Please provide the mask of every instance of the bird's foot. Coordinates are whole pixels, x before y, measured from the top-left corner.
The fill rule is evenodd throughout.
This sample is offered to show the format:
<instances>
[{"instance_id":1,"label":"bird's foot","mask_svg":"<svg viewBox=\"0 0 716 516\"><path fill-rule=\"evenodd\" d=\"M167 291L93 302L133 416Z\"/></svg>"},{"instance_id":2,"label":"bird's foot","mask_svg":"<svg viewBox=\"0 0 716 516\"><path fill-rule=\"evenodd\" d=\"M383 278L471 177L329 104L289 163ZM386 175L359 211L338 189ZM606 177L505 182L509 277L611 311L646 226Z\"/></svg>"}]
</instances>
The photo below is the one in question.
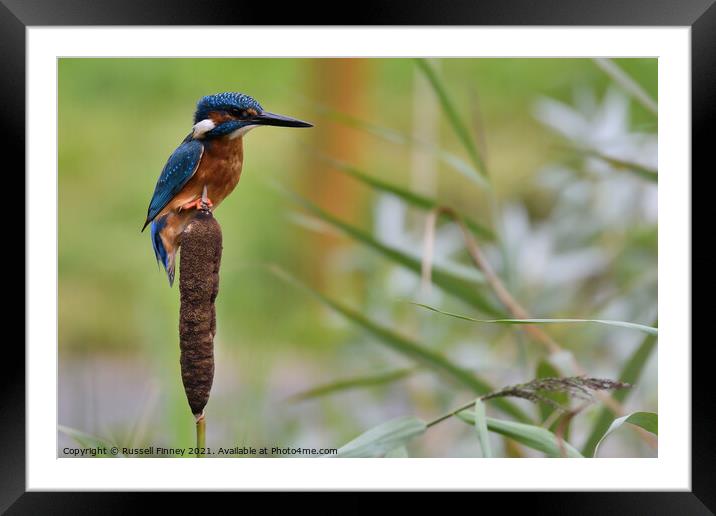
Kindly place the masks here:
<instances>
[{"instance_id":1,"label":"bird's foot","mask_svg":"<svg viewBox=\"0 0 716 516\"><path fill-rule=\"evenodd\" d=\"M185 204L181 206L180 211L192 209L201 210L209 210L213 208L213 202L207 197L203 197L205 198L200 198Z\"/></svg>"},{"instance_id":2,"label":"bird's foot","mask_svg":"<svg viewBox=\"0 0 716 516\"><path fill-rule=\"evenodd\" d=\"M204 185L201 198L200 201L200 207L199 209L207 211L209 211L213 208L213 204L211 200L208 198L207 187L208 186Z\"/></svg>"}]
</instances>

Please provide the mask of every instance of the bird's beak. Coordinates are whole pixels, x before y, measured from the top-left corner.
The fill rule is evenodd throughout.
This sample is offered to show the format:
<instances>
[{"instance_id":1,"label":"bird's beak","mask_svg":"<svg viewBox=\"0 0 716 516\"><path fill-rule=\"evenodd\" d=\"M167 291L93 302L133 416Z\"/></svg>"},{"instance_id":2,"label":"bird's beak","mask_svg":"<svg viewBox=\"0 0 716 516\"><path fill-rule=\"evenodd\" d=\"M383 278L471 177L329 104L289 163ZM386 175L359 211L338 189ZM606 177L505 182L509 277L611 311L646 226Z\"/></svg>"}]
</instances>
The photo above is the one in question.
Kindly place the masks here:
<instances>
[{"instance_id":1,"label":"bird's beak","mask_svg":"<svg viewBox=\"0 0 716 516\"><path fill-rule=\"evenodd\" d=\"M257 125L259 125L289 127L313 127L313 125L307 122L281 115L265 111L255 116L250 120Z\"/></svg>"}]
</instances>

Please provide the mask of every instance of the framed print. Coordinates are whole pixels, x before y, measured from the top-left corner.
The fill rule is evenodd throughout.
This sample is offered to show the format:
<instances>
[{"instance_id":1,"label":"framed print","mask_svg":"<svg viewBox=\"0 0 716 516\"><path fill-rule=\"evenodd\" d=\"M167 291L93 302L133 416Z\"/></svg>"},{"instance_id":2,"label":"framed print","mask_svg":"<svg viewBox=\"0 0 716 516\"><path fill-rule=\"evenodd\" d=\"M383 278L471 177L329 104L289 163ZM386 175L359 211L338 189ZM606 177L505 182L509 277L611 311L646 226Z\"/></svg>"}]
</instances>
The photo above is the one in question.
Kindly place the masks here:
<instances>
[{"instance_id":1,"label":"framed print","mask_svg":"<svg viewBox=\"0 0 716 516\"><path fill-rule=\"evenodd\" d=\"M703 162L714 106L716 8L708 1L689 1L675 10L667 3L633 1L618 5L560 1L559 11L522 2L454 3L436 12L428 3L367 7L353 20L329 19L319 25L304 9L227 5L226 9L108 2L88 5L69 0L47 4L4 1L0 7L6 147L24 158L26 213L26 350L8 349L8 365L2 507L12 513L97 510L107 504L122 513L147 496L140 491L527 491L535 507L597 514L616 506L626 512L710 514L716 504L709 484L715 458L704 351L691 337L691 169Z\"/></svg>"}]
</instances>

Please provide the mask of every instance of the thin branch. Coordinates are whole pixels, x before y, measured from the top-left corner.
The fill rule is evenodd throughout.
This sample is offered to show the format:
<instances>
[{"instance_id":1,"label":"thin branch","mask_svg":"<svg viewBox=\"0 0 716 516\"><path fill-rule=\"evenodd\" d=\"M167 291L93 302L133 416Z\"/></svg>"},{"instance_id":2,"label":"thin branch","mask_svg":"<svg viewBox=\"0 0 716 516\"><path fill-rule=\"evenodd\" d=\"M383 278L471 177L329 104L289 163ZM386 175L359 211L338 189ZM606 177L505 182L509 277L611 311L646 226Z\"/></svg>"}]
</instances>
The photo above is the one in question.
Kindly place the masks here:
<instances>
[{"instance_id":1,"label":"thin branch","mask_svg":"<svg viewBox=\"0 0 716 516\"><path fill-rule=\"evenodd\" d=\"M474 407L477 400L474 400L469 403L462 406L427 423L425 427L429 428L437 424L458 414L458 413L471 408Z\"/></svg>"}]
</instances>

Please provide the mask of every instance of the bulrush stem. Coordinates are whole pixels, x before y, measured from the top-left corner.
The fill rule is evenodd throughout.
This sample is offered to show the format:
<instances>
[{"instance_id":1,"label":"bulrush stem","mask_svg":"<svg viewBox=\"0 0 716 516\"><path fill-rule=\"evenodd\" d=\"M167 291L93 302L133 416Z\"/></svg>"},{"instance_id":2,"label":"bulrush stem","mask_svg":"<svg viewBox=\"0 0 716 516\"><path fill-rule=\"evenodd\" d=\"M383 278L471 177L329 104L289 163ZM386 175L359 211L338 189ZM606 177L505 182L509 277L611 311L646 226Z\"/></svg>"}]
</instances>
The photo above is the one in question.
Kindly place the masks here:
<instances>
[{"instance_id":1,"label":"bulrush stem","mask_svg":"<svg viewBox=\"0 0 716 516\"><path fill-rule=\"evenodd\" d=\"M205 437L206 427L206 419L203 412L198 416L196 416L196 444L197 450L196 457L199 458L204 457L204 450L206 441Z\"/></svg>"}]
</instances>

